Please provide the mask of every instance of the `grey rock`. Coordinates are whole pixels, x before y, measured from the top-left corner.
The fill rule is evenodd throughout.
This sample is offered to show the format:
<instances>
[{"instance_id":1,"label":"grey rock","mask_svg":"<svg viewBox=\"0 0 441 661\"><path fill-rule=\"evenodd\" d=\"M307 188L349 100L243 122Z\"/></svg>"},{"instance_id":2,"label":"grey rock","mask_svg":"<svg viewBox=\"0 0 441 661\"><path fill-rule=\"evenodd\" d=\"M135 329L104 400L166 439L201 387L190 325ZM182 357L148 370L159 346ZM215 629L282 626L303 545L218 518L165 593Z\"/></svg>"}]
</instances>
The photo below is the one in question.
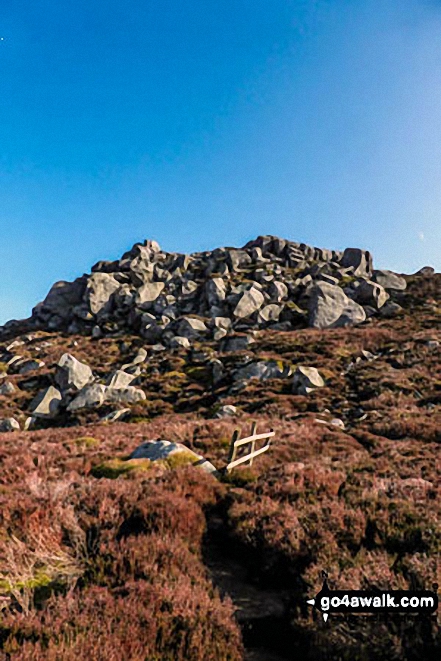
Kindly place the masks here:
<instances>
[{"instance_id":1,"label":"grey rock","mask_svg":"<svg viewBox=\"0 0 441 661\"><path fill-rule=\"evenodd\" d=\"M249 317L261 308L265 300L261 291L254 286L252 288L242 294L233 312L234 317L241 319Z\"/></svg>"},{"instance_id":2,"label":"grey rock","mask_svg":"<svg viewBox=\"0 0 441 661\"><path fill-rule=\"evenodd\" d=\"M207 332L207 327L203 321L199 319L191 317L182 317L174 323L174 329L177 335L191 339L197 338L199 335Z\"/></svg>"},{"instance_id":3,"label":"grey rock","mask_svg":"<svg viewBox=\"0 0 441 661\"><path fill-rule=\"evenodd\" d=\"M73 282L59 281L52 286L44 301L36 306L33 311L33 315L38 317L46 315L54 315L61 319L61 323L71 317L73 307L80 304L85 290L87 279L83 277L77 279Z\"/></svg>"},{"instance_id":4,"label":"grey rock","mask_svg":"<svg viewBox=\"0 0 441 661\"><path fill-rule=\"evenodd\" d=\"M84 295L84 300L87 304L92 315L101 315L107 312L110 306L110 301L113 293L120 288L120 284L112 274L102 273L98 272L90 275L87 281L86 289Z\"/></svg>"},{"instance_id":5,"label":"grey rock","mask_svg":"<svg viewBox=\"0 0 441 661\"><path fill-rule=\"evenodd\" d=\"M224 405L219 408L215 415L216 418L226 418L235 416L237 412L237 408L233 405Z\"/></svg>"},{"instance_id":6,"label":"grey rock","mask_svg":"<svg viewBox=\"0 0 441 661\"><path fill-rule=\"evenodd\" d=\"M288 294L288 288L286 284L282 282L274 280L269 286L268 291L272 303L278 303L287 298Z\"/></svg>"},{"instance_id":7,"label":"grey rock","mask_svg":"<svg viewBox=\"0 0 441 661\"><path fill-rule=\"evenodd\" d=\"M205 286L205 294L207 302L210 307L217 305L225 300L226 294L226 289L225 284L222 278L215 277L208 280Z\"/></svg>"},{"instance_id":8,"label":"grey rock","mask_svg":"<svg viewBox=\"0 0 441 661\"><path fill-rule=\"evenodd\" d=\"M104 401L107 402L119 404L134 404L147 398L143 390L132 386L128 386L123 388L106 387L104 393Z\"/></svg>"},{"instance_id":9,"label":"grey rock","mask_svg":"<svg viewBox=\"0 0 441 661\"><path fill-rule=\"evenodd\" d=\"M13 417L9 417L4 419L0 420L0 432L3 433L9 432L16 431L20 430L20 426L17 420Z\"/></svg>"},{"instance_id":10,"label":"grey rock","mask_svg":"<svg viewBox=\"0 0 441 661\"><path fill-rule=\"evenodd\" d=\"M429 276L434 274L435 273L435 269L433 267L429 266L424 266L426 267L423 267L416 272L415 275L424 276Z\"/></svg>"},{"instance_id":11,"label":"grey rock","mask_svg":"<svg viewBox=\"0 0 441 661\"><path fill-rule=\"evenodd\" d=\"M401 291L405 290L407 286L406 280L401 276L391 271L387 270L375 270L373 273L372 280L380 285L385 289Z\"/></svg>"},{"instance_id":12,"label":"grey rock","mask_svg":"<svg viewBox=\"0 0 441 661\"><path fill-rule=\"evenodd\" d=\"M301 395L306 395L313 391L316 388L325 386L325 382L317 369L313 367L303 366L298 366L294 374L292 385L293 393Z\"/></svg>"},{"instance_id":13,"label":"grey rock","mask_svg":"<svg viewBox=\"0 0 441 661\"><path fill-rule=\"evenodd\" d=\"M49 386L48 388L38 393L31 403L29 409L33 416L39 418L46 418L50 419L56 417L62 400L62 396L59 390L52 386Z\"/></svg>"},{"instance_id":14,"label":"grey rock","mask_svg":"<svg viewBox=\"0 0 441 661\"><path fill-rule=\"evenodd\" d=\"M354 267L354 275L365 276L370 277L372 273L373 265L372 257L369 251L363 250L356 248L345 248L341 261L341 267Z\"/></svg>"},{"instance_id":15,"label":"grey rock","mask_svg":"<svg viewBox=\"0 0 441 661\"><path fill-rule=\"evenodd\" d=\"M6 395L13 394L16 390L14 386L11 382L6 382L0 385L0 395Z\"/></svg>"},{"instance_id":16,"label":"grey rock","mask_svg":"<svg viewBox=\"0 0 441 661\"><path fill-rule=\"evenodd\" d=\"M196 453L181 443L174 443L164 440L158 440L156 441L148 441L144 442L131 453L130 459L148 459L153 462L160 460L165 460L177 454L185 452L186 457L189 459L188 463L201 469L210 474L217 475L217 469L201 455Z\"/></svg>"},{"instance_id":17,"label":"grey rock","mask_svg":"<svg viewBox=\"0 0 441 661\"><path fill-rule=\"evenodd\" d=\"M277 322L279 318L280 314L282 310L281 306L274 304L269 304L261 309L258 313L257 319L258 323L262 323Z\"/></svg>"},{"instance_id":18,"label":"grey rock","mask_svg":"<svg viewBox=\"0 0 441 661\"><path fill-rule=\"evenodd\" d=\"M113 411L109 413L101 418L100 419L101 422L115 422L119 420L123 420L125 418L129 415L131 411L130 408L123 408L125 409L120 409L116 411Z\"/></svg>"},{"instance_id":19,"label":"grey rock","mask_svg":"<svg viewBox=\"0 0 441 661\"><path fill-rule=\"evenodd\" d=\"M106 385L113 388L124 388L128 386L136 379L136 375L134 375L122 370L117 370L109 376L106 382Z\"/></svg>"},{"instance_id":20,"label":"grey rock","mask_svg":"<svg viewBox=\"0 0 441 661\"><path fill-rule=\"evenodd\" d=\"M72 355L68 353L63 354L58 362L54 379L56 383L62 391L73 389L76 390L80 390L94 379L91 368L86 364L81 362Z\"/></svg>"},{"instance_id":21,"label":"grey rock","mask_svg":"<svg viewBox=\"0 0 441 661\"><path fill-rule=\"evenodd\" d=\"M280 366L277 361L260 361L258 362L252 362L237 370L233 374L233 381L245 381L254 378L261 380L265 380L273 378L287 378L291 373L290 367Z\"/></svg>"},{"instance_id":22,"label":"grey rock","mask_svg":"<svg viewBox=\"0 0 441 661\"><path fill-rule=\"evenodd\" d=\"M382 318L391 318L397 315L402 312L403 308L397 303L393 301L389 300L380 310L378 314Z\"/></svg>"},{"instance_id":23,"label":"grey rock","mask_svg":"<svg viewBox=\"0 0 441 661\"><path fill-rule=\"evenodd\" d=\"M139 288L136 297L136 305L142 309L148 309L158 298L164 289L165 285L164 282L150 282L145 284Z\"/></svg>"},{"instance_id":24,"label":"grey rock","mask_svg":"<svg viewBox=\"0 0 441 661\"><path fill-rule=\"evenodd\" d=\"M106 387L100 384L90 384L83 387L75 398L70 403L67 408L68 412L73 412L84 409L88 409L98 407L104 403L105 399Z\"/></svg>"},{"instance_id":25,"label":"grey rock","mask_svg":"<svg viewBox=\"0 0 441 661\"><path fill-rule=\"evenodd\" d=\"M383 287L379 284L369 280L361 280L359 286L355 289L353 297L359 304L372 306L376 309L381 308L389 298L389 295Z\"/></svg>"},{"instance_id":26,"label":"grey rock","mask_svg":"<svg viewBox=\"0 0 441 661\"><path fill-rule=\"evenodd\" d=\"M190 348L190 342L188 338L186 337L179 336L175 336L170 340L169 344L170 348L174 349L178 349L182 348L186 349Z\"/></svg>"},{"instance_id":27,"label":"grey rock","mask_svg":"<svg viewBox=\"0 0 441 661\"><path fill-rule=\"evenodd\" d=\"M18 370L19 374L24 375L30 372L41 368L45 365L44 361L29 359L31 360L26 360L22 363L20 363Z\"/></svg>"}]
</instances>

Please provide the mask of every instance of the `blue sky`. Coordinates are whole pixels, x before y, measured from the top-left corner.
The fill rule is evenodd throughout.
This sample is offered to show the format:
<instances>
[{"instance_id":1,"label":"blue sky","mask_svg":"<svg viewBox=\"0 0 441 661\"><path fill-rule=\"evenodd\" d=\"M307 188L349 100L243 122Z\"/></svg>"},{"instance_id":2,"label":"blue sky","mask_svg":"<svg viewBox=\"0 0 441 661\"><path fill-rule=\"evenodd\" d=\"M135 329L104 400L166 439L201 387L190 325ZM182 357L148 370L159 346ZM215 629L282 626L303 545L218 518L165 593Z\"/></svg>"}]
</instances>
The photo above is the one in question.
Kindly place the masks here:
<instances>
[{"instance_id":1,"label":"blue sky","mask_svg":"<svg viewBox=\"0 0 441 661\"><path fill-rule=\"evenodd\" d=\"M151 0L100 1L72 0L15 0L0 7L0 322L27 316L56 280L71 279L88 271L96 260L117 258L136 241L155 237L165 250L186 252L240 244L265 232L327 248L364 247L373 251L375 265L411 273L427 263L441 271L441 3L434 0Z\"/></svg>"}]
</instances>

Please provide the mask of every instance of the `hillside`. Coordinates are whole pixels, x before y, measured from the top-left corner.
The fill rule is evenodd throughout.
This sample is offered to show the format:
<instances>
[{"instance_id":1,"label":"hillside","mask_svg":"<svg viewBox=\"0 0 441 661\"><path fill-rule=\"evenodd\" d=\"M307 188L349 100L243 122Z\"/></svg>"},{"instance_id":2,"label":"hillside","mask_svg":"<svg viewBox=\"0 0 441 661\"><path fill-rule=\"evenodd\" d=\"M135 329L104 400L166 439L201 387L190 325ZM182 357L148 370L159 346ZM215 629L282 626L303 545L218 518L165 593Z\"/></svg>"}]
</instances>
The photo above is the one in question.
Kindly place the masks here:
<instances>
[{"instance_id":1,"label":"hillside","mask_svg":"<svg viewBox=\"0 0 441 661\"><path fill-rule=\"evenodd\" d=\"M261 237L239 249L226 248L190 255L165 254L154 241L136 245L117 262L100 262L73 283L56 283L28 320L6 323L0 334L0 600L0 659L115 659L189 661L256 659L414 660L440 658L439 616L333 616L327 623L305 602L320 590L323 570L338 589L426 587L441 583L440 470L441 411L441 276L428 267L411 276L375 269L369 252L350 248L340 253L269 237ZM212 475L197 465L201 456L220 471L226 464L231 436L237 427L245 436L254 421L260 431L276 431L270 450L226 475ZM143 443L160 439L183 444L186 450L154 459L130 456Z\"/></svg>"}]
</instances>

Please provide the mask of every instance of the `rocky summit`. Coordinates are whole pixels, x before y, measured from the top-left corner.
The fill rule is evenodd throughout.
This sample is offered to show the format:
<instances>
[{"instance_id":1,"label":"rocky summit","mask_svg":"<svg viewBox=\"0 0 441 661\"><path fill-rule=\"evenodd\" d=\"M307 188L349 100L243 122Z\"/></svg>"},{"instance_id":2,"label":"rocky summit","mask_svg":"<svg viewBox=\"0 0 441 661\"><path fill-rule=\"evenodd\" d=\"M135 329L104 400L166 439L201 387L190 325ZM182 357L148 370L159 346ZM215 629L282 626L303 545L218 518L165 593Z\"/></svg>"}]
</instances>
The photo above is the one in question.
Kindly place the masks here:
<instances>
[{"instance_id":1,"label":"rocky summit","mask_svg":"<svg viewBox=\"0 0 441 661\"><path fill-rule=\"evenodd\" d=\"M167 346L204 337L218 340L232 333L259 329L288 330L306 327L319 328L334 328L359 324L376 315L396 314L399 310L399 296L406 288L406 280L399 275L388 271L374 269L372 256L367 250L348 248L342 252L317 248L271 236L261 236L239 249L223 248L187 255L162 251L156 241L147 240L136 244L117 261L99 261L92 267L91 274L82 276L71 282L56 282L44 300L34 308L30 324L38 329L64 331L71 334L84 333L99 337L130 331L140 335L148 342L160 342Z\"/></svg>"},{"instance_id":2,"label":"rocky summit","mask_svg":"<svg viewBox=\"0 0 441 661\"><path fill-rule=\"evenodd\" d=\"M154 240L137 244L115 262L100 262L73 282L57 282L28 319L8 322L0 331L0 657L20 661L60 659L164 659L176 661L354 661L440 659L440 612L418 616L390 613L384 617L331 615L326 625L310 601L322 589L325 570L332 590L422 590L440 584L441 504L439 457L441 430L441 276L428 266L406 275L375 269L371 253L363 249L326 250L263 235L239 249L224 248L188 255L163 252ZM254 461L230 466L243 458L240 441L256 430ZM259 445L271 433L270 446Z\"/></svg>"}]
</instances>

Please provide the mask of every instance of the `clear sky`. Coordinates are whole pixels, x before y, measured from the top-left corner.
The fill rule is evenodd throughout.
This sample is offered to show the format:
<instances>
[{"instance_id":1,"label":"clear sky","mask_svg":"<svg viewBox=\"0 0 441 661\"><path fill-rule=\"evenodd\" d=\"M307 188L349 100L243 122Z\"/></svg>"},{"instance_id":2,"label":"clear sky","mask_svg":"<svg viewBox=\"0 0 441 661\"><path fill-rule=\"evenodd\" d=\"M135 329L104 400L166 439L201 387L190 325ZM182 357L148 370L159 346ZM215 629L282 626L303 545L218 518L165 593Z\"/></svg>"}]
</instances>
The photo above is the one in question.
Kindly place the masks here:
<instances>
[{"instance_id":1,"label":"clear sky","mask_svg":"<svg viewBox=\"0 0 441 661\"><path fill-rule=\"evenodd\" d=\"M0 322L27 316L56 280L71 279L88 271L98 259L116 259L135 242L154 237L166 251L190 252L224 245L239 246L263 232L327 248L364 247L373 251L375 265L411 273L427 263L441 271L441 2L433 0L69 0L15 0L0 6Z\"/></svg>"}]
</instances>

